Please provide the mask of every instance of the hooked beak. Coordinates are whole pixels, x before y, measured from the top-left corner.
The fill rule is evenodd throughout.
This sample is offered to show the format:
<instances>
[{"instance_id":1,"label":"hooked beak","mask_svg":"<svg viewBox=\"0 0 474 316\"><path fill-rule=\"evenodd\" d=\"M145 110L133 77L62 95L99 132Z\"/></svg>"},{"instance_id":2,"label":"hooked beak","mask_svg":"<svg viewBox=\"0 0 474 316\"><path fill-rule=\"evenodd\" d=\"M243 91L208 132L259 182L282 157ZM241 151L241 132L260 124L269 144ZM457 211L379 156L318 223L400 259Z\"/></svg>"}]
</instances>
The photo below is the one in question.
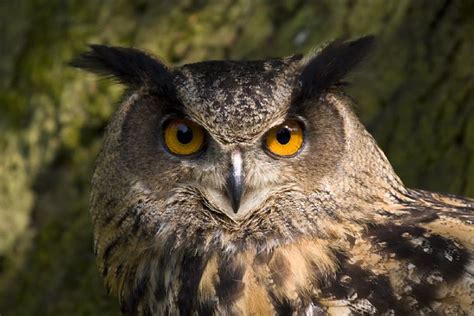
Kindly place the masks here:
<instances>
[{"instance_id":1,"label":"hooked beak","mask_svg":"<svg viewBox=\"0 0 474 316\"><path fill-rule=\"evenodd\" d=\"M244 177L242 167L243 163L242 162L242 156L240 150L237 149L232 152L231 157L231 165L230 172L227 179L227 190L231 203L234 213L237 213L239 209L242 195L243 193L243 183Z\"/></svg>"}]
</instances>

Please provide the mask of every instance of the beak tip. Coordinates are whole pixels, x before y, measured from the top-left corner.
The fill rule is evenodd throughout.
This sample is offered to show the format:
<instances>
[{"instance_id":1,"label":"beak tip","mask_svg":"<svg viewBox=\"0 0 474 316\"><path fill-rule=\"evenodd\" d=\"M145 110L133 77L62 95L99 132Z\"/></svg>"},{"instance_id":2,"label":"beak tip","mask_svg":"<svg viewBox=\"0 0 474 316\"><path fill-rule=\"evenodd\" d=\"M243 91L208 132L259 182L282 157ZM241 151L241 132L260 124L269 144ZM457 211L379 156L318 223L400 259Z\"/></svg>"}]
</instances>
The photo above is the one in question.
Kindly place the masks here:
<instances>
[{"instance_id":1,"label":"beak tip","mask_svg":"<svg viewBox=\"0 0 474 316\"><path fill-rule=\"evenodd\" d=\"M232 207L234 214L237 214L239 209L240 205L239 201L232 201Z\"/></svg>"},{"instance_id":2,"label":"beak tip","mask_svg":"<svg viewBox=\"0 0 474 316\"><path fill-rule=\"evenodd\" d=\"M240 207L240 206L242 191L240 186L232 186L232 188L229 193L230 193L230 200L232 209L235 215L236 214L237 214Z\"/></svg>"}]
</instances>

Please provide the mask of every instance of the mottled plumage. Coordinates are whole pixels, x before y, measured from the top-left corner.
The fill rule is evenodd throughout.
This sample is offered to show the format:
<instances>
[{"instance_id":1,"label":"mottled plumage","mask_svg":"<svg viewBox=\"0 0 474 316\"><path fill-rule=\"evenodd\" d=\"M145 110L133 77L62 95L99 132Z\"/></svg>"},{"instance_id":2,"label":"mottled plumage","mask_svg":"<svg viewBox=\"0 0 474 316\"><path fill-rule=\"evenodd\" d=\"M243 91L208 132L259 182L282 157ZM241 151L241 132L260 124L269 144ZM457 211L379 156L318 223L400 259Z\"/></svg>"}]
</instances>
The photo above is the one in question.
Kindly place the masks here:
<instances>
[{"instance_id":1,"label":"mottled plumage","mask_svg":"<svg viewBox=\"0 0 474 316\"><path fill-rule=\"evenodd\" d=\"M373 40L366 37L352 42L333 42L312 56L254 61L210 61L170 68L139 50L96 46L75 60L72 65L115 78L129 87L126 97L109 125L93 179L91 205L97 260L108 290L119 298L122 313L127 315L198 314L281 314L333 315L364 314L389 315L474 314L474 200L406 188L395 173L383 153L351 110L352 101L341 91L343 77L364 57ZM163 132L170 118L185 118L198 124L205 131L206 141L199 153L183 157L171 154L164 144ZM289 119L298 120L304 129L304 145L292 157L275 157L265 147L264 140L269 130ZM236 186L244 192L235 198Z\"/></svg>"}]
</instances>

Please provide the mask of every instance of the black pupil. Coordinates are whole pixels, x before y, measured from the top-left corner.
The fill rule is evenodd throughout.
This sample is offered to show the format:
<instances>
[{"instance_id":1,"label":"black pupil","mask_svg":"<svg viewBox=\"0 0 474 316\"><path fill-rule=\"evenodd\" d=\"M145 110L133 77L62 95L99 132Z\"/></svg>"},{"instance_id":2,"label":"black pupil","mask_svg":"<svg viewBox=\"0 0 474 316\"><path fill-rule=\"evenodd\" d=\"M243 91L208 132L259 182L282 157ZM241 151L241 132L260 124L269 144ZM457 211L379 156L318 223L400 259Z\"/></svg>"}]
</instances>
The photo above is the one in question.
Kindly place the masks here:
<instances>
[{"instance_id":1,"label":"black pupil","mask_svg":"<svg viewBox=\"0 0 474 316\"><path fill-rule=\"evenodd\" d=\"M193 133L191 128L184 124L179 124L177 128L177 138L179 142L183 144L187 144L191 142L193 138Z\"/></svg>"},{"instance_id":2,"label":"black pupil","mask_svg":"<svg viewBox=\"0 0 474 316\"><path fill-rule=\"evenodd\" d=\"M280 144L285 145L289 142L291 138L291 134L290 130L287 127L283 127L277 132L276 136L277 140Z\"/></svg>"}]
</instances>

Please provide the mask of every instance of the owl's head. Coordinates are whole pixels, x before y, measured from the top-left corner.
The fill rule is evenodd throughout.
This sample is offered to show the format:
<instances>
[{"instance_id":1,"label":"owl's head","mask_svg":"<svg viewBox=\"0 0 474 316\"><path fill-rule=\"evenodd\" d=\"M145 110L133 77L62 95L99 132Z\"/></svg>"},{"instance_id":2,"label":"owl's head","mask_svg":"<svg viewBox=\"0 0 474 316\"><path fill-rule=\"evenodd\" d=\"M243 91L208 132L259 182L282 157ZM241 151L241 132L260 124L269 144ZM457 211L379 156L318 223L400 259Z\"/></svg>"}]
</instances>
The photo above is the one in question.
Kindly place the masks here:
<instances>
[{"instance_id":1,"label":"owl's head","mask_svg":"<svg viewBox=\"0 0 474 316\"><path fill-rule=\"evenodd\" d=\"M125 223L152 236L172 233L175 243L184 242L201 234L207 236L204 244L218 243L222 245L229 241L261 240L271 234L280 239L292 239L301 234L324 234L330 229L329 220L338 220L338 204L352 204L356 198L375 201L386 199L391 187L399 181L375 143L351 112L350 101L340 90L344 76L365 56L374 41L370 36L353 41L335 41L309 57L293 56L288 58L253 61L210 61L169 68L155 58L138 50L94 45L91 49L73 62L74 66L112 77L129 87L127 96L110 123L93 181L92 212L97 235L106 234L110 221L119 226ZM357 209L350 215L357 219Z\"/></svg>"}]
</instances>

